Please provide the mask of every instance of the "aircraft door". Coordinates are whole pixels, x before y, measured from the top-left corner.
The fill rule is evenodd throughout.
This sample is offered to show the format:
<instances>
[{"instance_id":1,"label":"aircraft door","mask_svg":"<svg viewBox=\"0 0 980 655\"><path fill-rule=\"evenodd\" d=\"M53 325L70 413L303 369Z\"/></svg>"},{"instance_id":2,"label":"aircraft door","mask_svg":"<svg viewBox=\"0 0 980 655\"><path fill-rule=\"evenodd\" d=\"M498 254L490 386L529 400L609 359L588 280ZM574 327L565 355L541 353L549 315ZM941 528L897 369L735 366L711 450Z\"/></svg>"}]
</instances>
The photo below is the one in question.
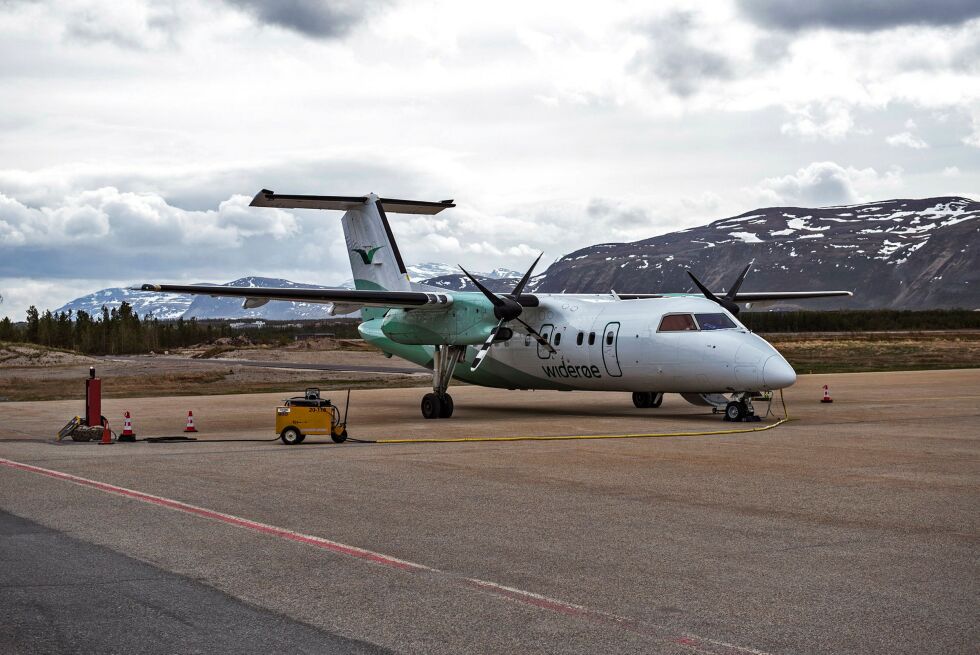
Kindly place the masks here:
<instances>
[{"instance_id":1,"label":"aircraft door","mask_svg":"<svg viewBox=\"0 0 980 655\"><path fill-rule=\"evenodd\" d=\"M550 343L552 339L554 328L554 324L543 324L539 331L542 337ZM540 359L548 359L551 357L551 353L539 343L537 345L537 354Z\"/></svg>"},{"instance_id":2,"label":"aircraft door","mask_svg":"<svg viewBox=\"0 0 980 655\"><path fill-rule=\"evenodd\" d=\"M619 362L618 355L618 335L620 327L620 322L610 322L605 327L602 334L602 354L603 362L606 372L612 377L622 377L622 372Z\"/></svg>"}]
</instances>

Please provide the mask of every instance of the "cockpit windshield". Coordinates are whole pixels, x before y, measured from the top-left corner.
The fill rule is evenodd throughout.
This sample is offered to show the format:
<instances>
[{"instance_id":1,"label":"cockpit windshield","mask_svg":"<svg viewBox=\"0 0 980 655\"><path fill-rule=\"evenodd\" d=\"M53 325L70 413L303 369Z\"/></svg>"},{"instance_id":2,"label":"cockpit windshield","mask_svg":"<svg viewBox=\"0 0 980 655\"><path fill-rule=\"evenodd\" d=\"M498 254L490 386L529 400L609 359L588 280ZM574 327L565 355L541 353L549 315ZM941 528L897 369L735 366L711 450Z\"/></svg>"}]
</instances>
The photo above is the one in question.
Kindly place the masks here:
<instances>
[{"instance_id":1,"label":"cockpit windshield","mask_svg":"<svg viewBox=\"0 0 980 655\"><path fill-rule=\"evenodd\" d=\"M721 313L714 313L700 314L695 315L698 324L701 330L710 330L731 329L738 327L727 314Z\"/></svg>"},{"instance_id":2,"label":"cockpit windshield","mask_svg":"<svg viewBox=\"0 0 980 655\"><path fill-rule=\"evenodd\" d=\"M662 332L685 331L697 331L698 328L691 314L671 314L663 316L658 331Z\"/></svg>"}]
</instances>

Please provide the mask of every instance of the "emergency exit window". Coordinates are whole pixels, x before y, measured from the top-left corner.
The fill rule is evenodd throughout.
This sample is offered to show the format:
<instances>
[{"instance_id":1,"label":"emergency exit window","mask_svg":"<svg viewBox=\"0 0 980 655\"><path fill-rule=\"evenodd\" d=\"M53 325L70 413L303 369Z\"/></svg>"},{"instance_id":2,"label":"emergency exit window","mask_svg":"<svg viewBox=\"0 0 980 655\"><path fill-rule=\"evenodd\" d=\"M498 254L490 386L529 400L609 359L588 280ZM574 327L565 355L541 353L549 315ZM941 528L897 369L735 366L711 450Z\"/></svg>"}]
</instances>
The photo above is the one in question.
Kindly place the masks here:
<instances>
[{"instance_id":1,"label":"emergency exit window","mask_svg":"<svg viewBox=\"0 0 980 655\"><path fill-rule=\"evenodd\" d=\"M658 331L662 332L683 331L697 331L698 329L693 316L689 314L673 314L664 316L661 321Z\"/></svg>"}]
</instances>

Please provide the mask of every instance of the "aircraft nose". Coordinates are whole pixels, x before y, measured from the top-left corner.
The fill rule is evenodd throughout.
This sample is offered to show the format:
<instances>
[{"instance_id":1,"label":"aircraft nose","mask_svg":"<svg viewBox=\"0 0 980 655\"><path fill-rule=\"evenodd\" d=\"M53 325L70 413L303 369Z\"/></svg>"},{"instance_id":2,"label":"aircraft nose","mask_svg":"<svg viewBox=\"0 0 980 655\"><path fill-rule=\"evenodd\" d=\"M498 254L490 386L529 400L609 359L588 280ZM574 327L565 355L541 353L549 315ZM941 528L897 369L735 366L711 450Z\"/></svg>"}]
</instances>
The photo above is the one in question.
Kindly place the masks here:
<instances>
[{"instance_id":1,"label":"aircraft nose","mask_svg":"<svg viewBox=\"0 0 980 655\"><path fill-rule=\"evenodd\" d=\"M796 379L796 374L794 370L786 360L782 356L777 354L770 357L766 360L763 370L763 380L767 389L778 389L788 387L795 383Z\"/></svg>"}]
</instances>

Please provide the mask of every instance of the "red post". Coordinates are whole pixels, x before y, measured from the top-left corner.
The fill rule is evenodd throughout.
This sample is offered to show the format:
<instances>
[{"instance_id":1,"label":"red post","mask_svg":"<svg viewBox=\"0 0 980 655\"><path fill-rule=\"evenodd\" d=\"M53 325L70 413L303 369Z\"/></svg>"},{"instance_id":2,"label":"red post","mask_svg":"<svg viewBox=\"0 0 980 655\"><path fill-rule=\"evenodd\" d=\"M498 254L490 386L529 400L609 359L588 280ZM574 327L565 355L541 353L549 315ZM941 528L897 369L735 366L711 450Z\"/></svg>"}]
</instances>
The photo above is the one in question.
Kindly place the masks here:
<instances>
[{"instance_id":1,"label":"red post","mask_svg":"<svg viewBox=\"0 0 980 655\"><path fill-rule=\"evenodd\" d=\"M94 367L90 367L90 376L86 381L86 402L85 425L90 427L102 425L101 416L101 379L96 377Z\"/></svg>"}]
</instances>

